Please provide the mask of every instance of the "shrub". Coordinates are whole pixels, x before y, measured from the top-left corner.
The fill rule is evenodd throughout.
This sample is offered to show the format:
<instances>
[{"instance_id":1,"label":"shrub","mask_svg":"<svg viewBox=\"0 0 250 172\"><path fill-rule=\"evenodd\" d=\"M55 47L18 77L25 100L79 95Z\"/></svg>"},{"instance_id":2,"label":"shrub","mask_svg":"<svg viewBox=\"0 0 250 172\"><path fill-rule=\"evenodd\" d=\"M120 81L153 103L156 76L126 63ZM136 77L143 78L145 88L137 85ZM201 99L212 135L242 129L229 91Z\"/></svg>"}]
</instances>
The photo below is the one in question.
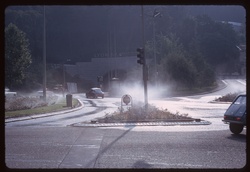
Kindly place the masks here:
<instances>
[{"instance_id":1,"label":"shrub","mask_svg":"<svg viewBox=\"0 0 250 172\"><path fill-rule=\"evenodd\" d=\"M143 105L142 107L142 103L138 103L136 104L124 111L121 111L120 107L117 112L116 110L114 113L108 114L103 118L96 120L99 122L115 122L120 121L118 122L127 121L133 121L137 122L138 121L165 120L171 120L182 119L189 120L193 118L189 117L188 116L187 118L188 114L181 114L178 112L177 112L174 114L170 112L166 109L163 110L158 108L154 106L149 104L148 107L147 111Z\"/></svg>"},{"instance_id":2,"label":"shrub","mask_svg":"<svg viewBox=\"0 0 250 172\"><path fill-rule=\"evenodd\" d=\"M215 101L226 102L233 102L233 101L237 96L239 93L231 93L227 94L221 97L215 99Z\"/></svg>"},{"instance_id":3,"label":"shrub","mask_svg":"<svg viewBox=\"0 0 250 172\"><path fill-rule=\"evenodd\" d=\"M50 96L48 97L46 102L45 103L42 99L35 97L29 97L19 96L21 97L6 98L5 105L5 111L13 111L17 110L32 109L38 107L46 106L49 105L53 104L57 101L58 97L56 96Z\"/></svg>"}]
</instances>

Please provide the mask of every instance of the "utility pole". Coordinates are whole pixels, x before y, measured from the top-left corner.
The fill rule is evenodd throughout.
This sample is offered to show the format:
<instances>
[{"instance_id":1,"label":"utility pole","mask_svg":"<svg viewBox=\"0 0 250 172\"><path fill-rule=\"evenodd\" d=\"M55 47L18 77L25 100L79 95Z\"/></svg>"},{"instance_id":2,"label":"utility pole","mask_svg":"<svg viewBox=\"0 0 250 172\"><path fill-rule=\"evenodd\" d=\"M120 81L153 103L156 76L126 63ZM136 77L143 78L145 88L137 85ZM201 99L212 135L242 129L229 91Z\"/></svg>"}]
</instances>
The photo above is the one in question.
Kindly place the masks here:
<instances>
[{"instance_id":1,"label":"utility pole","mask_svg":"<svg viewBox=\"0 0 250 172\"><path fill-rule=\"evenodd\" d=\"M45 5L43 11L44 12L43 17L43 27L44 25L43 32L43 99L46 103L46 28L45 13Z\"/></svg>"},{"instance_id":2,"label":"utility pole","mask_svg":"<svg viewBox=\"0 0 250 172\"><path fill-rule=\"evenodd\" d=\"M65 97L65 63L64 61L62 65L63 73L63 97Z\"/></svg>"}]
</instances>

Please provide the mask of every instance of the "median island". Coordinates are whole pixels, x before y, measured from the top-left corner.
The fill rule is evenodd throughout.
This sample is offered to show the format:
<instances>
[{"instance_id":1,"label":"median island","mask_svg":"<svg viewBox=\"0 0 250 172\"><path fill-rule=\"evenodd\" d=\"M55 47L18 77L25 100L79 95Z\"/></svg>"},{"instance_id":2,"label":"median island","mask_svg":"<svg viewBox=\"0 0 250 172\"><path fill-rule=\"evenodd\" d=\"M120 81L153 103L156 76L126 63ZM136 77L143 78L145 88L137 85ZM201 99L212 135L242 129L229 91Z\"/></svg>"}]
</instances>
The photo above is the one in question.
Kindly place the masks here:
<instances>
[{"instance_id":1,"label":"median island","mask_svg":"<svg viewBox=\"0 0 250 172\"><path fill-rule=\"evenodd\" d=\"M148 104L147 111L146 108L141 104L143 103L137 103L137 104L130 107L125 110L124 109L122 110L119 106L118 110L112 113L107 113L104 117L91 120L91 123L123 123L144 122L186 122L199 121L199 119L195 119L187 116L189 115L187 114L180 114L179 112L173 113L170 112L166 109L160 109L154 106L155 105Z\"/></svg>"}]
</instances>

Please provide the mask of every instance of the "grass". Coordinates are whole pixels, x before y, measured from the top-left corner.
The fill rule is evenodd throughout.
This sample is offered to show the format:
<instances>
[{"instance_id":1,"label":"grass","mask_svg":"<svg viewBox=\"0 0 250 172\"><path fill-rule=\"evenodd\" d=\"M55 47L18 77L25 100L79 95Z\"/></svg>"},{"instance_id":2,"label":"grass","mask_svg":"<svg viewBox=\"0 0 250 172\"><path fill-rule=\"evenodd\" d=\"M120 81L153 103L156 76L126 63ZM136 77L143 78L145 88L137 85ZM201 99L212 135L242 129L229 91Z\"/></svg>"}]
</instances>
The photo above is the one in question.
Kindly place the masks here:
<instances>
[{"instance_id":1,"label":"grass","mask_svg":"<svg viewBox=\"0 0 250 172\"><path fill-rule=\"evenodd\" d=\"M39 107L31 109L20 110L12 111L6 111L5 114L5 118L18 117L27 116L37 114L41 114L55 112L64 110L71 109L71 107L65 107L66 105L66 100L64 99L62 99L55 104L47 106ZM76 107L78 104L78 100L73 98L73 102L72 103L73 107Z\"/></svg>"}]
</instances>

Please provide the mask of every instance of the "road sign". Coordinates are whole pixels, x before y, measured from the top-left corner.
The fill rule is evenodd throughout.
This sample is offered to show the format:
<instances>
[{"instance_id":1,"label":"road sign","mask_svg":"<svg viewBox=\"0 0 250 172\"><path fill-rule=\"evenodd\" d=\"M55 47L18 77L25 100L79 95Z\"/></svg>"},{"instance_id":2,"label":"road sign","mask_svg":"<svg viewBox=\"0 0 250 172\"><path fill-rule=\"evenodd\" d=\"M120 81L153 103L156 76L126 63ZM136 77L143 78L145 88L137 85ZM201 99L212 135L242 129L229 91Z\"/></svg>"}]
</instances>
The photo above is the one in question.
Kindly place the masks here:
<instances>
[{"instance_id":1,"label":"road sign","mask_svg":"<svg viewBox=\"0 0 250 172\"><path fill-rule=\"evenodd\" d=\"M124 95L122 98L123 104L124 102L127 106L131 101L131 96L127 95Z\"/></svg>"},{"instance_id":2,"label":"road sign","mask_svg":"<svg viewBox=\"0 0 250 172\"><path fill-rule=\"evenodd\" d=\"M126 94L127 95L123 95L121 99L121 111L122 113L124 109L123 106L126 106L127 108L132 107L132 97L130 95Z\"/></svg>"}]
</instances>

